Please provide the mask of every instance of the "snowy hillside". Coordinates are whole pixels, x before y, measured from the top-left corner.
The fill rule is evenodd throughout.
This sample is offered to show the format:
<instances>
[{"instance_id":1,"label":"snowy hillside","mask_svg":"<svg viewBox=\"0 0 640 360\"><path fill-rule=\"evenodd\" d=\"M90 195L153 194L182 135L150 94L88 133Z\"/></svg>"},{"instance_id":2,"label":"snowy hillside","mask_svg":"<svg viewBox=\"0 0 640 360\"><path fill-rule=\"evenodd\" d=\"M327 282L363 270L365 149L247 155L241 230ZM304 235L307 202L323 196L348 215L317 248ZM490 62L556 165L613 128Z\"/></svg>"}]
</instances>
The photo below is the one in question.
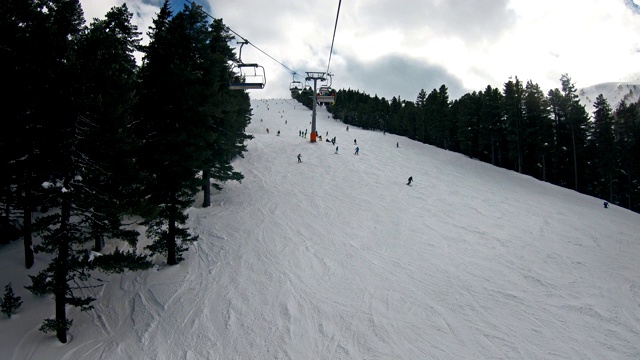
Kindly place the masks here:
<instances>
[{"instance_id":1,"label":"snowy hillside","mask_svg":"<svg viewBox=\"0 0 640 360\"><path fill-rule=\"evenodd\" d=\"M601 200L394 135L362 130L329 118L324 108L318 111L318 131L324 138L336 136L339 149L326 142L311 143L297 134L310 128L311 112L292 100L253 101L254 117L246 132L254 134L245 157L233 165L246 176L242 183L225 183L223 191L212 194L212 208L200 208L201 198L188 210L190 227L200 238L178 266L168 267L161 263L154 270L107 277L102 287L84 290L97 298L95 310L83 313L71 308L68 315L74 320L69 344L61 345L54 337L37 331L42 319L53 316L53 301L35 297L22 288L29 280L22 266L21 243L15 242L0 250L0 286L10 282L25 304L14 318L0 317L0 342L4 359L410 359L640 359L640 215L615 206L604 209ZM46 261L39 254L36 268L27 273L34 274ZM353 155L355 138L361 155ZM413 175L412 187L404 184Z\"/></svg>"},{"instance_id":2,"label":"snowy hillside","mask_svg":"<svg viewBox=\"0 0 640 360\"><path fill-rule=\"evenodd\" d=\"M578 93L581 101L588 113L592 116L594 110L593 105L598 95L602 94L606 98L613 110L615 110L620 102L633 103L640 100L640 83L636 82L607 82L580 89Z\"/></svg>"}]
</instances>

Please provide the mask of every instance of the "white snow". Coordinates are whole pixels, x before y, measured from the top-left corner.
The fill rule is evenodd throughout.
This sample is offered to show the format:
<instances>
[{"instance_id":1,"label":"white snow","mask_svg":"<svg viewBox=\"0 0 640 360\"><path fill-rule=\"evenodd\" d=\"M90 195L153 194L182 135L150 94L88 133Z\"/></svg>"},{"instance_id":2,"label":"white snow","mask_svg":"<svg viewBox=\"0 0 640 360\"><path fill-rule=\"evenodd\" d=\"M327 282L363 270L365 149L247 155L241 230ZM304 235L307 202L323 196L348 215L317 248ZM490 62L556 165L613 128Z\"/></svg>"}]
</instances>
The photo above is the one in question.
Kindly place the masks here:
<instances>
[{"instance_id":1,"label":"white snow","mask_svg":"<svg viewBox=\"0 0 640 360\"><path fill-rule=\"evenodd\" d=\"M103 254L100 253L95 251L90 251L89 254L88 260L91 261L92 261L97 257L99 257L103 255Z\"/></svg>"},{"instance_id":2,"label":"white snow","mask_svg":"<svg viewBox=\"0 0 640 360\"><path fill-rule=\"evenodd\" d=\"M246 130L255 135L244 158L233 163L246 177L241 183L226 183L222 192L213 192L211 208L200 208L202 194L188 211L190 228L200 237L177 267L161 265L150 271L105 277L104 287L83 290L97 298L94 310L85 313L71 307L68 313L74 322L67 345L37 330L43 319L54 316L53 300L33 296L21 287L30 283L27 276L46 265L46 256L38 253L34 270L23 270L22 245L16 241L0 250L0 286L10 282L25 304L13 318L0 317L0 342L5 359L506 359L640 359L640 215L613 205L604 210L603 201L394 135L362 130L328 118L323 107L318 111L318 131L324 138L336 136L340 154L329 143L312 143L298 136L298 131L310 128L311 112L293 100L268 100L269 112L264 101L253 101L255 121ZM355 137L361 154L353 155ZM404 185L410 175L414 179L412 186ZM297 163L296 154L302 153L303 163Z\"/></svg>"}]
</instances>

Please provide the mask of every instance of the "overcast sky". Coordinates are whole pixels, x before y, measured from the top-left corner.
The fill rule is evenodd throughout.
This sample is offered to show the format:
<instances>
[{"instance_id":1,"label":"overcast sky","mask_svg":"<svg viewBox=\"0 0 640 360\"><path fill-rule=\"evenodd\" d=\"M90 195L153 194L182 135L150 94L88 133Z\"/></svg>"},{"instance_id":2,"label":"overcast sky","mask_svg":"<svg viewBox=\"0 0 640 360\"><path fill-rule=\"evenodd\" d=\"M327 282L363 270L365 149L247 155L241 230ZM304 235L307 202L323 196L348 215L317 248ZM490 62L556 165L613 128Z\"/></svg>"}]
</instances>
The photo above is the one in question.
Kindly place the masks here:
<instances>
[{"instance_id":1,"label":"overcast sky","mask_svg":"<svg viewBox=\"0 0 640 360\"><path fill-rule=\"evenodd\" d=\"M513 75L524 81L532 80L545 89L559 87L560 74L568 73L578 88L604 82L638 80L640 72L640 0L350 0L344 0L341 5L335 41L329 71L334 74L332 87L358 89L366 93L388 98L399 95L402 99L414 100L421 88L428 92L445 84L452 100L473 90L482 90L488 85L501 87ZM303 76L306 71L326 71L339 0L305 1L279 0L198 0L207 11L264 52ZM244 46L242 61L263 64L268 77L265 90L250 90L252 98L289 98L288 87L293 78L290 71L254 48ZM140 31L146 33L163 0L126 0ZM111 6L120 6L124 0L81 0L87 19L102 18ZM173 11L179 11L187 1L172 0Z\"/></svg>"}]
</instances>

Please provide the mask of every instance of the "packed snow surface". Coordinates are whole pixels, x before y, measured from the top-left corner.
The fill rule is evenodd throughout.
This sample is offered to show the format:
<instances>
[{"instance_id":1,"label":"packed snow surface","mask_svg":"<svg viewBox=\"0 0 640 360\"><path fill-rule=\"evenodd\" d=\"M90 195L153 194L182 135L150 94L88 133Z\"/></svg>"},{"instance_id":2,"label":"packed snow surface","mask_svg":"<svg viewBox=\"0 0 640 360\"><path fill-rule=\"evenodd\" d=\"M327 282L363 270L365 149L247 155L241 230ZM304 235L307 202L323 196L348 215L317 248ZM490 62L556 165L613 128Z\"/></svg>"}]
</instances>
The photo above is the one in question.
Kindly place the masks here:
<instances>
[{"instance_id":1,"label":"packed snow surface","mask_svg":"<svg viewBox=\"0 0 640 360\"><path fill-rule=\"evenodd\" d=\"M330 118L324 107L318 109L317 128L323 139L315 144L297 134L311 129L311 112L293 100L254 100L252 121L245 131L254 135L244 159L237 159L233 165L246 176L242 183L225 183L223 191L212 194L212 207L201 208L202 194L188 211L190 228L200 237L179 265L168 267L158 258L158 266L150 271L107 276L103 285L83 291L96 297L95 310L83 313L72 307L67 313L74 321L68 344L60 344L53 336L37 331L43 319L54 316L53 300L32 295L21 287L29 283L28 276L46 264L46 256L38 253L34 270L24 271L20 241L0 249L0 286L9 282L25 303L14 317L0 319L0 336L2 359L538 359L640 359L640 215L613 205L605 210L602 199L590 197L434 147L382 132L366 131ZM336 147L324 140L336 136ZM410 175L415 180L410 187L405 184ZM361 155L354 155L355 139Z\"/></svg>"}]
</instances>

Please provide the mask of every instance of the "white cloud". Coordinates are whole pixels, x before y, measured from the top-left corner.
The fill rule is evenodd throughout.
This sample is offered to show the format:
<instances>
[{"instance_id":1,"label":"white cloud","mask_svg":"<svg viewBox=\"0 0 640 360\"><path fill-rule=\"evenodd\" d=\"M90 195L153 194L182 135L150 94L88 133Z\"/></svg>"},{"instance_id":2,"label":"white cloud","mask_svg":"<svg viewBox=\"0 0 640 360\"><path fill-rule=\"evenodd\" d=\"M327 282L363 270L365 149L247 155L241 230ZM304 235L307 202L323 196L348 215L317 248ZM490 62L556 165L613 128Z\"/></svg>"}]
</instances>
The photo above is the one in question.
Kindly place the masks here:
<instances>
[{"instance_id":1,"label":"white cloud","mask_svg":"<svg viewBox=\"0 0 640 360\"><path fill-rule=\"evenodd\" d=\"M636 72L640 54L640 14L632 8L640 1L622 0L611 1L591 0L522 0L424 1L359 0L342 2L330 69L334 75L334 86L338 88L353 88L387 97L399 95L407 99L416 98L415 88L424 88L428 91L441 85L434 80L405 78L406 89L380 89L376 75L365 78L354 77L372 71L354 71L354 63L358 66L396 62L385 58L406 57L410 64L423 66L425 73L437 68L443 72L442 77L456 78L468 91L481 90L487 85L500 86L512 75L539 83L544 88L558 87L560 74L568 73L579 88L597 83L621 80ZM326 70L338 5L337 1L309 2L238 0L210 0L206 5L214 17L220 18L235 31L271 56L297 72ZM288 97L288 86L292 79L292 73L256 49L244 47L242 60L261 63L267 71L267 89L250 91L253 98ZM126 1L141 32L146 33L158 8L138 1ZM95 0L81 0L87 17L101 17L112 6L120 5L117 1ZM381 78L406 76L406 69L390 67L376 70ZM177 1L173 10L180 10Z\"/></svg>"}]
</instances>

